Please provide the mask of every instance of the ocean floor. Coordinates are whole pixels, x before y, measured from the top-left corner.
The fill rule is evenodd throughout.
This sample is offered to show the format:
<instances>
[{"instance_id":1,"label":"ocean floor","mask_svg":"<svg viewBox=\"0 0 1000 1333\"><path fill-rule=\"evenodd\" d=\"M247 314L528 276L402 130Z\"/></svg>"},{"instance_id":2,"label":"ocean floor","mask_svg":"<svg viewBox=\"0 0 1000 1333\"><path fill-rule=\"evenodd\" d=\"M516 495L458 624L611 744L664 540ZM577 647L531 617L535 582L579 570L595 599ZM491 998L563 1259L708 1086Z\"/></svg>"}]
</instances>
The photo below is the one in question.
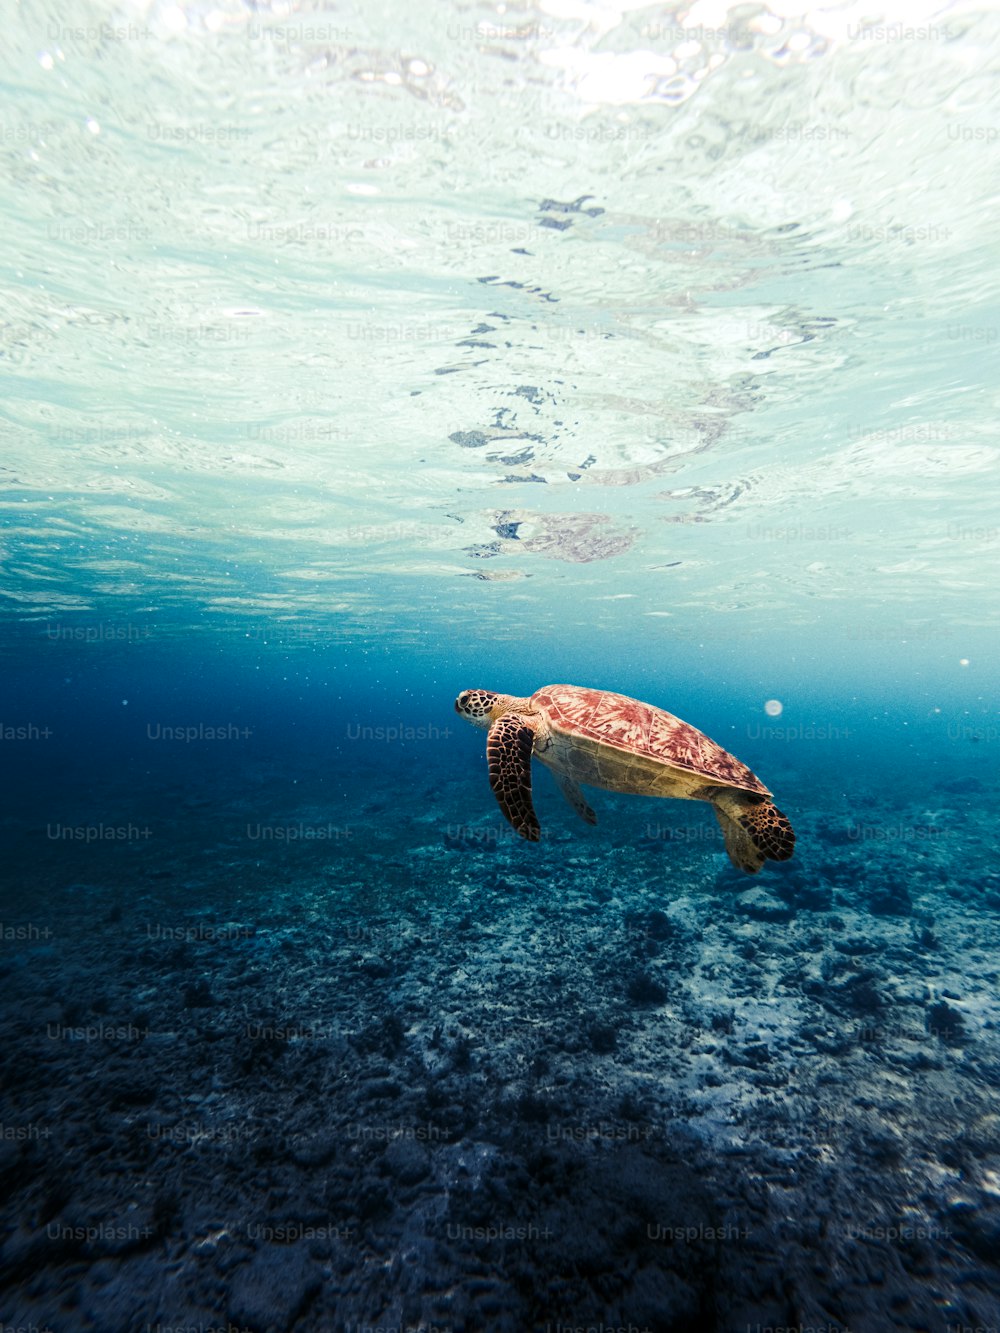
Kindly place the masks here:
<instances>
[{"instance_id":1,"label":"ocean floor","mask_svg":"<svg viewBox=\"0 0 1000 1333\"><path fill-rule=\"evenodd\" d=\"M599 828L580 825L550 786L537 798L545 834L536 847L515 840L498 815L483 774L428 768L400 791L387 770L358 771L355 796L331 799L320 770L271 758L222 774L207 763L182 779L99 778L35 820L30 791L5 829L15 884L2 910L0 1323L62 1333L189 1329L555 1333L579 1326L670 1333L809 1327L862 1333L1000 1326L1000 876L995 865L995 788L977 778L942 779L908 802L878 783L849 797L833 782L808 791L808 807L782 798L799 836L796 859L748 879L730 868L708 809L594 793ZM67 828L133 828L87 842Z\"/></svg>"}]
</instances>

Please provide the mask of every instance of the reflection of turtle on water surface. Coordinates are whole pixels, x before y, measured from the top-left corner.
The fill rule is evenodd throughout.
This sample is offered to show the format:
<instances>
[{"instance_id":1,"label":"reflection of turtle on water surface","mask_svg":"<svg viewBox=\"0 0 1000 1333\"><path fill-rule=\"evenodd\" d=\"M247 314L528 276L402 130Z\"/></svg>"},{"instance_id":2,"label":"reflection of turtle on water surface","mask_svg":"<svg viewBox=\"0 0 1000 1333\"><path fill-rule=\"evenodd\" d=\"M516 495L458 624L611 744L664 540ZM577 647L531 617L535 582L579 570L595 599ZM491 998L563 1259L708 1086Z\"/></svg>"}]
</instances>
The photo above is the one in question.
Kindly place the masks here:
<instances>
[{"instance_id":1,"label":"reflection of turtle on water surface","mask_svg":"<svg viewBox=\"0 0 1000 1333\"><path fill-rule=\"evenodd\" d=\"M770 800L770 792L748 768L699 731L668 712L622 695L567 685L549 685L525 699L478 690L463 691L455 702L456 711L475 725L488 729L487 752L490 782L504 816L524 839L538 840L541 830L531 801L531 756L550 767L567 801L588 824L597 822L580 789L580 783L629 794L709 801L720 823L731 862L739 869L754 875L768 859L782 861L792 857L795 839L789 822Z\"/></svg>"}]
</instances>

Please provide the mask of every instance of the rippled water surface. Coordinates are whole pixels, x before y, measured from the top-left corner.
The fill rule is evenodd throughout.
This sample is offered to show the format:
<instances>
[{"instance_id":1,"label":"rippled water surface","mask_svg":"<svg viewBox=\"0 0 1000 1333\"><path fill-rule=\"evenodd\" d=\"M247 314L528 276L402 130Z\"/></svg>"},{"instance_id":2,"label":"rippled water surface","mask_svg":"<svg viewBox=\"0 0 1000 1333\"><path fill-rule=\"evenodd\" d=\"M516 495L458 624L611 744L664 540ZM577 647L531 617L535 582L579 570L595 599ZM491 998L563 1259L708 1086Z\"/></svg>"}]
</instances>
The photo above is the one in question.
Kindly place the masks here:
<instances>
[{"instance_id":1,"label":"rippled water surface","mask_svg":"<svg viewBox=\"0 0 1000 1333\"><path fill-rule=\"evenodd\" d=\"M160 627L262 619L293 634L375 635L383 642L593 630L640 635L646 644L744 636L949 639L951 661L996 613L996 346L1000 321L1000 247L996 227L996 7L819 7L552 3L536 7L144 5L17 9L9 15L2 91L5 604L18 622L156 616Z\"/></svg>"}]
</instances>

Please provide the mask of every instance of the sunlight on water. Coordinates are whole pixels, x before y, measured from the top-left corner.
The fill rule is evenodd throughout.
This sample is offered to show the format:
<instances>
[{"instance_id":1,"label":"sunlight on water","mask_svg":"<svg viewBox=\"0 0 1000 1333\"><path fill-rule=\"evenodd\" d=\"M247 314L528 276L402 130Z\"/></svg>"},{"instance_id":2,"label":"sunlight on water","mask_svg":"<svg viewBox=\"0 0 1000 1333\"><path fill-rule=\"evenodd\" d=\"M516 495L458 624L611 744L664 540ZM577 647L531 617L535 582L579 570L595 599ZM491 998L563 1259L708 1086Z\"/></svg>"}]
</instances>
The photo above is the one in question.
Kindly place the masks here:
<instances>
[{"instance_id":1,"label":"sunlight on water","mask_svg":"<svg viewBox=\"0 0 1000 1333\"><path fill-rule=\"evenodd\" d=\"M9 613L32 624L78 612L186 623L195 604L210 620L264 616L289 628L335 623L339 634L365 633L375 607L381 635L407 637L418 606L423 627L494 638L514 616L552 629L574 614L602 627L693 636L872 622L888 603L899 634L986 624L996 610L996 393L991 380L1000 325L1000 255L991 178L997 150L995 82L984 65L1000 34L996 8L835 6L615 5L550 0L535 7L434 5L428 12L201 3L21 10L9 23L7 77L0 93L4 192L4 594Z\"/></svg>"}]
</instances>

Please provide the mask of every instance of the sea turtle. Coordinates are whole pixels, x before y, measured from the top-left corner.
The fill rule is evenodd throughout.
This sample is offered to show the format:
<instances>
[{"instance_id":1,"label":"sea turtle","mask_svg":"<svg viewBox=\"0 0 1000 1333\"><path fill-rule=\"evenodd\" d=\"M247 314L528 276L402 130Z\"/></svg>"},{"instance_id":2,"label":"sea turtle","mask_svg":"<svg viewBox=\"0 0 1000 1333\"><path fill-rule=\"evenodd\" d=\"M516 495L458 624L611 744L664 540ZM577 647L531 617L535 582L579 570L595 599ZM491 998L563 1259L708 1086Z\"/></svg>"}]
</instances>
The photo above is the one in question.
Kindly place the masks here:
<instances>
[{"instance_id":1,"label":"sea turtle","mask_svg":"<svg viewBox=\"0 0 1000 1333\"><path fill-rule=\"evenodd\" d=\"M541 830L531 801L531 756L535 756L551 770L568 803L589 824L597 821L580 788L580 783L630 794L709 801L723 831L726 849L734 867L755 875L767 859L782 861L792 857L795 839L790 823L770 799L771 793L749 769L701 732L664 710L620 694L562 684L544 686L527 699L476 689L463 691L455 701L456 712L476 726L488 729L487 752L490 784L505 817L522 837L536 842Z\"/></svg>"}]
</instances>

